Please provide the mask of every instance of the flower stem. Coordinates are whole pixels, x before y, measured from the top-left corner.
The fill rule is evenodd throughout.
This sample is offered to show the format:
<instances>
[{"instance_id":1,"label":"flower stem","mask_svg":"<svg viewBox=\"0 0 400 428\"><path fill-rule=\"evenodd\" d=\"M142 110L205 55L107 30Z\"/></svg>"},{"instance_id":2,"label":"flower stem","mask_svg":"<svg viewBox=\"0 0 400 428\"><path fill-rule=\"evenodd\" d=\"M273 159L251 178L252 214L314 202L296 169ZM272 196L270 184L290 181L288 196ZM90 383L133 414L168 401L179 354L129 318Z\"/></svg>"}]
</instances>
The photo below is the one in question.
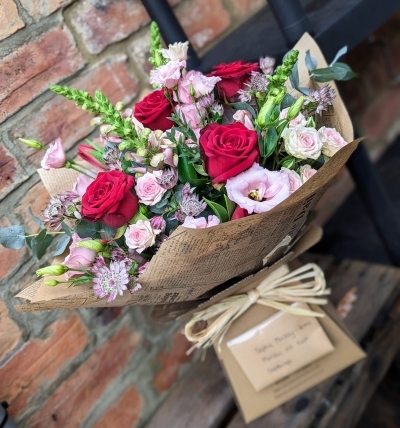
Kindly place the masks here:
<instances>
[{"instance_id":1,"label":"flower stem","mask_svg":"<svg viewBox=\"0 0 400 428\"><path fill-rule=\"evenodd\" d=\"M69 164L68 162L66 165L66 167L74 170L80 173L85 175L90 178L94 179L96 177L94 176L89 174L88 171L84 171L81 167L72 160L68 159Z\"/></svg>"},{"instance_id":2,"label":"flower stem","mask_svg":"<svg viewBox=\"0 0 400 428\"><path fill-rule=\"evenodd\" d=\"M65 234L65 232L47 232L47 234L52 235L61 234ZM38 234L33 234L29 235L25 235L24 238L33 237L40 235Z\"/></svg>"}]
</instances>

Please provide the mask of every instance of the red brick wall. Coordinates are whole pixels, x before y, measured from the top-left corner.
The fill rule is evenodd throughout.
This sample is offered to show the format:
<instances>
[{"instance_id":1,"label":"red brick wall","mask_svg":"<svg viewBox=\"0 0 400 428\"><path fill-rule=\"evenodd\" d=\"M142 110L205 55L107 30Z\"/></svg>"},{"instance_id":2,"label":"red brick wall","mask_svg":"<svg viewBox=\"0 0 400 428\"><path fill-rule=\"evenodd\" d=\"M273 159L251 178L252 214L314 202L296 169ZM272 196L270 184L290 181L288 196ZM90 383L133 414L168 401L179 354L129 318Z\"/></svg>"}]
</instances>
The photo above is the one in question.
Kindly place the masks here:
<instances>
[{"instance_id":1,"label":"red brick wall","mask_svg":"<svg viewBox=\"0 0 400 428\"><path fill-rule=\"evenodd\" d=\"M150 321L149 308L139 308L62 311L18 314L12 306L18 302L13 296L21 289L35 280L34 272L39 267L24 249L11 251L0 246L0 401L7 400L10 405L9 411L20 427L125 427L144 424L191 360L186 355L188 344L180 333L178 324L159 326ZM147 75L149 68L147 61L149 18L139 0L18 0L0 0L0 227L23 223L28 231L35 232L37 227L27 213L29 205L38 216L49 197L35 172L41 157L17 141L18 137L34 138L46 144L61 136L65 148L74 156L76 144L94 132L89 123L89 116L69 102L51 93L48 88L51 84L63 83L92 92L100 88L113 102L122 101L128 105L137 100L148 90ZM264 0L169 0L197 51L201 52L264 5Z\"/></svg>"}]
</instances>

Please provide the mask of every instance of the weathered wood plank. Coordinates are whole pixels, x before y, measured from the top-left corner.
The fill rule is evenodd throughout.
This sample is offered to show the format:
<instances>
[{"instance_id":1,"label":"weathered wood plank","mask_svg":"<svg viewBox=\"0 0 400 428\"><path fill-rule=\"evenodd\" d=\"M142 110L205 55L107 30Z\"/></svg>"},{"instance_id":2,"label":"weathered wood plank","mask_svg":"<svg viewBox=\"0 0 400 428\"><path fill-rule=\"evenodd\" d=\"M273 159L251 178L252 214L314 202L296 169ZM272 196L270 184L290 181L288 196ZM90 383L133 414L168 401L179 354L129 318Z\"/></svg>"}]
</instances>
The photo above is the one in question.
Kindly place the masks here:
<instances>
[{"instance_id":1,"label":"weathered wood plank","mask_svg":"<svg viewBox=\"0 0 400 428\"><path fill-rule=\"evenodd\" d=\"M199 362L190 370L164 402L146 428L216 428L230 411L234 408L234 404L231 391L223 374L222 369L214 352L209 350L204 362Z\"/></svg>"}]
</instances>

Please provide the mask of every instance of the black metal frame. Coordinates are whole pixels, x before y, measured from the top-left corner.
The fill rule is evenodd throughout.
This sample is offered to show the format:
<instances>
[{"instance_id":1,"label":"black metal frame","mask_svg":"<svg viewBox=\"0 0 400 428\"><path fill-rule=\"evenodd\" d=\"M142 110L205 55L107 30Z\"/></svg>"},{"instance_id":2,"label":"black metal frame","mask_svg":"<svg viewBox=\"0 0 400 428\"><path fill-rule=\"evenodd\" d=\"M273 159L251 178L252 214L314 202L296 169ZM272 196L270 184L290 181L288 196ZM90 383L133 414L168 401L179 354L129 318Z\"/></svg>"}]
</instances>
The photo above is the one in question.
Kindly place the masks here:
<instances>
[{"instance_id":1,"label":"black metal frame","mask_svg":"<svg viewBox=\"0 0 400 428\"><path fill-rule=\"evenodd\" d=\"M324 27L314 29L299 0L268 0L268 4L286 41L286 46L280 46L282 51L291 48L304 32L308 32L313 35L327 58L330 59L338 49L344 45L354 46L366 37L392 14L396 9L400 8L400 0L346 0L340 9L340 0L334 0L338 13L336 19ZM382 180L370 160L364 145L361 143L350 159L347 164L362 199L388 254L394 265L400 266L400 222L396 216ZM144 5L152 19L158 23L162 36L167 44L187 40L187 37L172 10L166 0L142 0ZM217 44L201 61L190 45L189 54L188 68L195 68L205 71L209 71L213 65L221 62ZM262 51L251 53L256 60ZM242 26L236 32L240 34ZM260 34L261 40L266 34Z\"/></svg>"}]
</instances>

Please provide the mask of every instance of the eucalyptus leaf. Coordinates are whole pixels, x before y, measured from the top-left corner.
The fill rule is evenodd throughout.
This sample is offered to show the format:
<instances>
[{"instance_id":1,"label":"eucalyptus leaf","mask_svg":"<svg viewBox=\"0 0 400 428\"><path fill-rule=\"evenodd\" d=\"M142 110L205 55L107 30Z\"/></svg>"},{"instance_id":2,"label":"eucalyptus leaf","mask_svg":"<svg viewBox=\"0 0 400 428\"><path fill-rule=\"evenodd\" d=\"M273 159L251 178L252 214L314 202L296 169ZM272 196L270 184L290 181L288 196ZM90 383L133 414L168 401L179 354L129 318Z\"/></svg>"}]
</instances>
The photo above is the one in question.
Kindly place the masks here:
<instances>
[{"instance_id":1,"label":"eucalyptus leaf","mask_svg":"<svg viewBox=\"0 0 400 428\"><path fill-rule=\"evenodd\" d=\"M75 229L75 232L80 236L78 237L85 238L89 237L92 238L100 238L100 234L101 224L97 223L92 223L85 220L80 220Z\"/></svg>"},{"instance_id":2,"label":"eucalyptus leaf","mask_svg":"<svg viewBox=\"0 0 400 428\"><path fill-rule=\"evenodd\" d=\"M311 91L311 89L306 87L298 87L297 90L303 94L305 95L309 95Z\"/></svg>"},{"instance_id":3,"label":"eucalyptus leaf","mask_svg":"<svg viewBox=\"0 0 400 428\"><path fill-rule=\"evenodd\" d=\"M229 221L229 217L228 212L223 206L215 202L209 200L203 197L203 199L212 210L219 219L221 223Z\"/></svg>"},{"instance_id":4,"label":"eucalyptus leaf","mask_svg":"<svg viewBox=\"0 0 400 428\"><path fill-rule=\"evenodd\" d=\"M18 225L14 225L9 227L0 229L0 244L9 249L19 249L23 247L25 243L25 231L23 227Z\"/></svg>"},{"instance_id":5,"label":"eucalyptus leaf","mask_svg":"<svg viewBox=\"0 0 400 428\"><path fill-rule=\"evenodd\" d=\"M254 119L258 116L257 115L253 107L250 105L246 103L242 102L238 102L234 103L231 103L230 106L231 106L236 110L244 110L249 111Z\"/></svg>"},{"instance_id":6,"label":"eucalyptus leaf","mask_svg":"<svg viewBox=\"0 0 400 428\"><path fill-rule=\"evenodd\" d=\"M72 232L69 226L64 222L62 222L61 225L62 230L69 236L72 236Z\"/></svg>"},{"instance_id":7,"label":"eucalyptus leaf","mask_svg":"<svg viewBox=\"0 0 400 428\"><path fill-rule=\"evenodd\" d=\"M283 99L281 104L281 108L282 110L286 108L288 108L295 103L296 99L292 96L290 94L286 93Z\"/></svg>"},{"instance_id":8,"label":"eucalyptus leaf","mask_svg":"<svg viewBox=\"0 0 400 428\"><path fill-rule=\"evenodd\" d=\"M327 82L333 80L348 80L356 76L357 74L353 72L347 64L336 62L333 66L324 68L318 69L313 70L312 75L317 82Z\"/></svg>"},{"instance_id":9,"label":"eucalyptus leaf","mask_svg":"<svg viewBox=\"0 0 400 428\"><path fill-rule=\"evenodd\" d=\"M47 234L47 230L42 230L38 235L31 240L30 245L33 257L36 259L34 260L39 260L42 258L46 251L53 241L54 237L51 235Z\"/></svg>"},{"instance_id":10,"label":"eucalyptus leaf","mask_svg":"<svg viewBox=\"0 0 400 428\"><path fill-rule=\"evenodd\" d=\"M110 226L103 225L103 230L106 235L113 238L115 236L117 229L109 227Z\"/></svg>"},{"instance_id":11,"label":"eucalyptus leaf","mask_svg":"<svg viewBox=\"0 0 400 428\"><path fill-rule=\"evenodd\" d=\"M33 214L33 213L30 206L29 205L28 212L29 214L36 224L39 226L41 230L45 229L44 223L43 223L42 219L41 219Z\"/></svg>"},{"instance_id":12,"label":"eucalyptus leaf","mask_svg":"<svg viewBox=\"0 0 400 428\"><path fill-rule=\"evenodd\" d=\"M316 58L312 57L309 50L306 51L305 62L306 66L309 71L313 71L317 66L317 62Z\"/></svg>"},{"instance_id":13,"label":"eucalyptus leaf","mask_svg":"<svg viewBox=\"0 0 400 428\"><path fill-rule=\"evenodd\" d=\"M338 51L334 59L331 63L330 66L332 66L337 62L339 58L347 53L347 46L344 46Z\"/></svg>"},{"instance_id":14,"label":"eucalyptus leaf","mask_svg":"<svg viewBox=\"0 0 400 428\"><path fill-rule=\"evenodd\" d=\"M58 240L55 251L53 255L56 256L63 254L69 243L71 238L69 235L65 234Z\"/></svg>"}]
</instances>

